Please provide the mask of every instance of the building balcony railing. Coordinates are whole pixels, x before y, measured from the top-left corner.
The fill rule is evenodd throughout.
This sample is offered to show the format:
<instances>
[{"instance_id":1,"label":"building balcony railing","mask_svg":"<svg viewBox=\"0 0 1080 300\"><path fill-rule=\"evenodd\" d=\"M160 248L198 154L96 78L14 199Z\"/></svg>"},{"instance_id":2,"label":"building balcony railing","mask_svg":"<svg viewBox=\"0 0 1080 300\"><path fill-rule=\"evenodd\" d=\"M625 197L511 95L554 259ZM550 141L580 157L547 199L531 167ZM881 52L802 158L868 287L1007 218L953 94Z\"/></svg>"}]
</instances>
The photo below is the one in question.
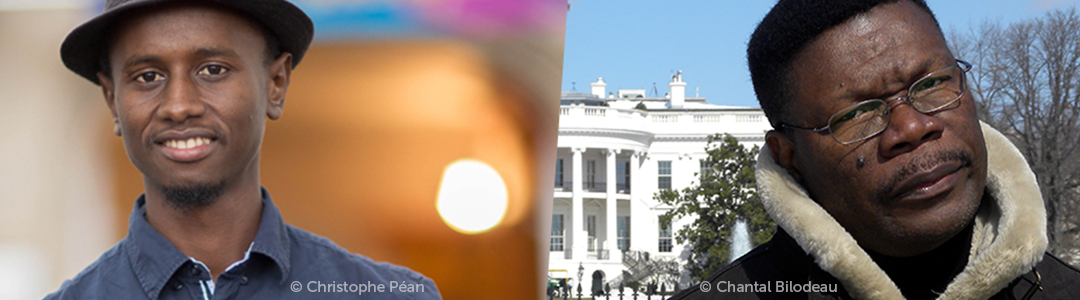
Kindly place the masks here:
<instances>
[{"instance_id":1,"label":"building balcony railing","mask_svg":"<svg viewBox=\"0 0 1080 300\"><path fill-rule=\"evenodd\" d=\"M560 109L560 127L573 127L606 128L644 131L648 122L647 113L641 110L627 109L621 109L608 107L594 106L562 106Z\"/></svg>"},{"instance_id":2,"label":"building balcony railing","mask_svg":"<svg viewBox=\"0 0 1080 300\"><path fill-rule=\"evenodd\" d=\"M590 192L606 192L606 186L607 188L606 182L600 181L595 181L591 182L587 181L583 183L583 190Z\"/></svg>"},{"instance_id":3,"label":"building balcony railing","mask_svg":"<svg viewBox=\"0 0 1080 300\"><path fill-rule=\"evenodd\" d=\"M586 255L585 259L600 260L610 260L610 249L589 249L585 251ZM583 259L580 257L573 257L573 248L569 247L565 247L560 250L554 250L549 252L562 252L563 259L569 260L574 259ZM615 251L621 251L620 249Z\"/></svg>"},{"instance_id":4,"label":"building balcony railing","mask_svg":"<svg viewBox=\"0 0 1080 300\"><path fill-rule=\"evenodd\" d=\"M583 182L583 190L586 192L607 192L607 186L606 182L600 181L590 183L588 182ZM572 183L566 182L560 184L556 182L554 190L558 192L568 192L573 191ZM630 194L631 191L629 183L616 183L616 193L623 194Z\"/></svg>"},{"instance_id":5,"label":"building balcony railing","mask_svg":"<svg viewBox=\"0 0 1080 300\"><path fill-rule=\"evenodd\" d=\"M568 192L572 191L572 185L569 183L564 183L560 184L559 182L556 182L554 189L558 192L560 191L564 192Z\"/></svg>"},{"instance_id":6,"label":"building balcony railing","mask_svg":"<svg viewBox=\"0 0 1080 300\"><path fill-rule=\"evenodd\" d=\"M765 130L772 129L767 120L759 109L753 108L733 108L728 111L718 111L714 110L704 111L652 111L596 106L562 105L560 109L560 128L598 128L643 131L658 133L692 133L709 134L717 132L728 132L738 135L752 134L758 135Z\"/></svg>"},{"instance_id":7,"label":"building balcony railing","mask_svg":"<svg viewBox=\"0 0 1080 300\"><path fill-rule=\"evenodd\" d=\"M598 249L594 251L590 251L587 256L588 259L604 260L608 260L610 259L609 250L605 249Z\"/></svg>"}]
</instances>

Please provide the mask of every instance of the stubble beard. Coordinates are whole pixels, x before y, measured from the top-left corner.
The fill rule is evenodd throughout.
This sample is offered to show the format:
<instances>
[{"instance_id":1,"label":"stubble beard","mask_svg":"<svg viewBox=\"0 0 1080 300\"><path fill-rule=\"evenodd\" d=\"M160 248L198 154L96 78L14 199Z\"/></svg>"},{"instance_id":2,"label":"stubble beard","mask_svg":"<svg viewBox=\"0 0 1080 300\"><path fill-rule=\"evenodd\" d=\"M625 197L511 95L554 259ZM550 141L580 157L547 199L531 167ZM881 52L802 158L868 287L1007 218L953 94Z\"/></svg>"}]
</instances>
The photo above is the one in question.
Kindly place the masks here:
<instances>
[{"instance_id":1,"label":"stubble beard","mask_svg":"<svg viewBox=\"0 0 1080 300\"><path fill-rule=\"evenodd\" d=\"M196 209L206 207L216 202L223 193L225 185L225 181L221 181L217 183L203 183L187 184L176 186L165 186L162 190L167 204L180 212L186 213Z\"/></svg>"}]
</instances>

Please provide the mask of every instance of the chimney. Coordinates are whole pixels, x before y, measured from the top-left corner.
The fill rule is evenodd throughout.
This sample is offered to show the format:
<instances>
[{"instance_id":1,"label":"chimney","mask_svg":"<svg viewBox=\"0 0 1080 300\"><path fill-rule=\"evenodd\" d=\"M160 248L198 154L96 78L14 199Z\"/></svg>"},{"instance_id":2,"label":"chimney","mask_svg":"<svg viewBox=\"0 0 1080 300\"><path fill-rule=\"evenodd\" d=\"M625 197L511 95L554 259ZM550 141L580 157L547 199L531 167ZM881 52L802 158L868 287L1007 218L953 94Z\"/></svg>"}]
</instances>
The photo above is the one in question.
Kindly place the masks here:
<instances>
[{"instance_id":1,"label":"chimney","mask_svg":"<svg viewBox=\"0 0 1080 300\"><path fill-rule=\"evenodd\" d=\"M669 99L670 108L675 109L682 109L684 105L685 99L685 91L686 83L683 82L681 76L681 69L676 75L672 76L672 80L669 84L670 94L670 101Z\"/></svg>"},{"instance_id":2,"label":"chimney","mask_svg":"<svg viewBox=\"0 0 1080 300\"><path fill-rule=\"evenodd\" d=\"M603 82L602 77L599 77L597 82L591 83L590 85L592 94L600 98L604 98L605 97L606 89L606 84L607 83Z\"/></svg>"}]
</instances>

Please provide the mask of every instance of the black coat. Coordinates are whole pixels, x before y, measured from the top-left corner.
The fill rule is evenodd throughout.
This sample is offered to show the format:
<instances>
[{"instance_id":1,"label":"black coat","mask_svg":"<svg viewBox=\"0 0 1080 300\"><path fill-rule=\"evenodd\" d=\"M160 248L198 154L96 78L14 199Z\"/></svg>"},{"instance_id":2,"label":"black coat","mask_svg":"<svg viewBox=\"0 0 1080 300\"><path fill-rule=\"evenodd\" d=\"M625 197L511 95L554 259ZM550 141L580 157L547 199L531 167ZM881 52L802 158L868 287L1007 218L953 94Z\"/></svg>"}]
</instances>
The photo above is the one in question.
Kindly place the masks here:
<instances>
[{"instance_id":1,"label":"black coat","mask_svg":"<svg viewBox=\"0 0 1080 300\"><path fill-rule=\"evenodd\" d=\"M678 293L673 299L852 299L838 280L817 266L812 257L806 254L786 232L778 230L776 235L768 242L757 247L709 278L708 284L700 283ZM1035 269L1015 280L991 299L1023 299L1024 295L1031 290L1036 277L1040 278L1041 290L1036 290L1031 299L1080 299L1080 270L1047 253ZM789 291L806 287L819 289L811 292Z\"/></svg>"},{"instance_id":2,"label":"black coat","mask_svg":"<svg viewBox=\"0 0 1080 300\"><path fill-rule=\"evenodd\" d=\"M867 251L823 208L810 195L785 169L775 162L766 146L760 151L755 170L755 177L761 202L780 229L770 242L762 245L710 278L677 295L675 299L715 298L720 299L901 299L905 297L955 299L1022 299L1037 280L1042 289L1036 289L1032 299L1080 299L1080 271L1045 253L1047 244L1045 210L1037 180L1022 155L1003 134L984 124L982 128L987 151L987 182L983 200L970 226L963 232L930 252L907 258L890 257Z\"/></svg>"}]
</instances>

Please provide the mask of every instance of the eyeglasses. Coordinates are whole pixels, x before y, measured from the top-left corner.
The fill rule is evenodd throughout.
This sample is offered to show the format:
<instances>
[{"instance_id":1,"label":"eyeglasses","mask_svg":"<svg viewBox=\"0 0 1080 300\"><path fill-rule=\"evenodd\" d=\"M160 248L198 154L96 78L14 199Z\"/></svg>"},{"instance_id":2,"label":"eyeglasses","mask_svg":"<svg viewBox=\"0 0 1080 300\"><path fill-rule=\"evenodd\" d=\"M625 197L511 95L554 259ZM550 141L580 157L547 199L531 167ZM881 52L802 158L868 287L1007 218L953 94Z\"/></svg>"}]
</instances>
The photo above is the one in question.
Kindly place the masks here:
<instances>
[{"instance_id":1,"label":"eyeglasses","mask_svg":"<svg viewBox=\"0 0 1080 300\"><path fill-rule=\"evenodd\" d=\"M904 101L921 113L928 114L957 107L960 99L966 91L964 75L973 67L970 63L957 59L958 64L931 73L921 78L910 86L907 94L890 101L879 99L872 99L863 101L838 111L830 117L826 126L814 128L799 127L781 122L779 127L784 127L819 132L827 130L834 140L841 144L846 145L863 141L872 137L884 131L889 123L890 106L897 101Z\"/></svg>"}]
</instances>

